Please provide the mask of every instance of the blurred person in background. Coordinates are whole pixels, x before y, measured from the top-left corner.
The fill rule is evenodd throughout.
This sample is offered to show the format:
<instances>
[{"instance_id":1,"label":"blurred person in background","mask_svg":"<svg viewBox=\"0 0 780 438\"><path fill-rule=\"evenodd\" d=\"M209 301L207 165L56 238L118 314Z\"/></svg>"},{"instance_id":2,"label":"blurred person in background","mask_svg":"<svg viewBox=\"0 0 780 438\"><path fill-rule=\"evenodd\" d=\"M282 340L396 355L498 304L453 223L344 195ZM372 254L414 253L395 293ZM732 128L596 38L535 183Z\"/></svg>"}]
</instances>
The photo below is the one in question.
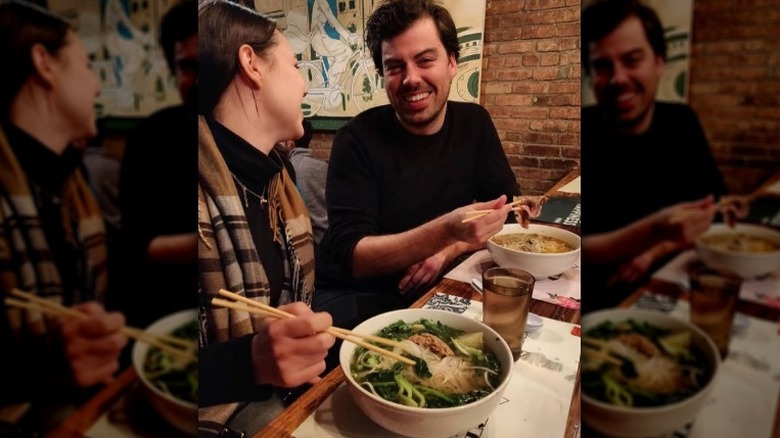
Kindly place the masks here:
<instances>
[{"instance_id":1,"label":"blurred person in background","mask_svg":"<svg viewBox=\"0 0 780 438\"><path fill-rule=\"evenodd\" d=\"M37 403L52 404L79 394L67 388L84 388L109 381L119 368L118 355L128 340L120 331L124 324L124 315L117 313L107 313L101 304L107 285L106 243L103 216L84 178L80 163L80 153L72 146L96 135L95 100L99 93L99 85L83 43L64 20L35 5L22 1L5 1L0 4L0 57L5 62L0 74L0 170L0 288L5 299L16 288L76 309L87 315L85 319L55 319L37 311L21 310L0 301L0 336L4 352L0 367L0 404L33 400L33 410L28 413L29 424L42 430L51 425L45 413L36 410Z\"/></svg>"},{"instance_id":2,"label":"blurred person in background","mask_svg":"<svg viewBox=\"0 0 780 438\"><path fill-rule=\"evenodd\" d=\"M314 258L311 225L306 206L275 144L303 136L301 104L307 88L297 69L297 60L286 38L277 30L274 21L250 9L226 0L206 0L199 3L199 67L201 72L198 131L198 216L200 347L199 352L199 435L219 435L225 427L235 432L251 435L282 410L286 389L317 381L326 368L324 358L335 339L324 331L332 325L330 314L313 312L309 307L314 291ZM212 302L222 288L297 315L291 319L274 319L214 306Z\"/></svg>"},{"instance_id":3,"label":"blurred person in background","mask_svg":"<svg viewBox=\"0 0 780 438\"><path fill-rule=\"evenodd\" d=\"M288 143L291 147L289 153L289 159L294 168L296 182L309 212L311 219L315 244L319 244L328 225L325 192L328 164L327 162L314 156L309 146L313 133L313 127L310 121L303 120L304 135L299 139Z\"/></svg>"},{"instance_id":4,"label":"blurred person in background","mask_svg":"<svg viewBox=\"0 0 780 438\"><path fill-rule=\"evenodd\" d=\"M197 139L198 53L197 4L196 0L185 0L173 5L165 14L160 24L160 42L168 66L175 80L182 103L177 106L162 109L141 122L128 136L122 163L119 190L122 224L119 248L113 255L119 256L111 260L112 271L109 306L124 310L130 325L144 327L167 314L196 306L197 286L197 237L196 206L197 152L193 146ZM155 306L147 305L153 299Z\"/></svg>"},{"instance_id":5,"label":"blurred person in background","mask_svg":"<svg viewBox=\"0 0 780 438\"><path fill-rule=\"evenodd\" d=\"M613 232L675 204L698 201L699 213L688 215L688 219L702 221L692 228L704 232L715 217L717 199L726 193L726 187L698 118L691 108L683 104L658 102L655 95L665 67L666 47L663 27L655 11L636 0L603 0L591 2L582 12L582 60L585 73L590 76L597 102L594 106L583 108L581 117L582 135L581 158L583 199L587 199L585 214L592 218L582 223L583 245L583 289L590 293L583 301L583 311L614 306L629 294L661 264L691 245L692 239L675 240L665 233L654 234L655 242L625 257L608 261L587 257L589 236Z\"/></svg>"}]
</instances>

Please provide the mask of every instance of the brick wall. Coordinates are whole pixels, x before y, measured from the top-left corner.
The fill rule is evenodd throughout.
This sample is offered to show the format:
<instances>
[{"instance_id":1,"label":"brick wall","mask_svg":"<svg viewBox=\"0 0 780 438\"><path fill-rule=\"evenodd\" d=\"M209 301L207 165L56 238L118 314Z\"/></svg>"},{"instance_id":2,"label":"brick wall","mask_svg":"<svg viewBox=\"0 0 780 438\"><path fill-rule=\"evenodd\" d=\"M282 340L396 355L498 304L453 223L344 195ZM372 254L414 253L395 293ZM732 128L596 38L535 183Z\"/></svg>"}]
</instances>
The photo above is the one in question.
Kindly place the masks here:
<instances>
[{"instance_id":1,"label":"brick wall","mask_svg":"<svg viewBox=\"0 0 780 438\"><path fill-rule=\"evenodd\" d=\"M734 193L750 193L780 168L780 3L776 0L748 0L737 2L730 0L695 1L690 72L690 104L698 114L730 191Z\"/></svg>"},{"instance_id":2,"label":"brick wall","mask_svg":"<svg viewBox=\"0 0 780 438\"><path fill-rule=\"evenodd\" d=\"M579 164L580 70L579 30L580 0L487 0L480 103L490 112L513 170L524 193L534 195L543 193ZM318 156L329 157L333 134L316 132L313 137L311 147Z\"/></svg>"}]
</instances>

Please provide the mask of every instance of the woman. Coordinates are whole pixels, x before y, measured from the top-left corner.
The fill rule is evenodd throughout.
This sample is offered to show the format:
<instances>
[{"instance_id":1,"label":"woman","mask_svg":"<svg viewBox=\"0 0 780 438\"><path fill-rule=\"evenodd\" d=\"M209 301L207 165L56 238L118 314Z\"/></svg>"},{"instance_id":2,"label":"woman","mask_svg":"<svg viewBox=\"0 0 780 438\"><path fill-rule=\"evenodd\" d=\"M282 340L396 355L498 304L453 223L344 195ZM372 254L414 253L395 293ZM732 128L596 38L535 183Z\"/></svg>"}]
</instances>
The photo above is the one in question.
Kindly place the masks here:
<instances>
[{"instance_id":1,"label":"woman","mask_svg":"<svg viewBox=\"0 0 780 438\"><path fill-rule=\"evenodd\" d=\"M51 385L64 382L84 387L109 380L119 367L118 356L127 339L118 331L124 324L123 315L107 312L96 302L102 299L106 283L106 248L102 216L79 168L79 152L71 145L96 135L94 105L100 87L83 44L65 21L34 5L21 1L0 3L0 57L5 65L0 71L0 194L0 287L5 297L18 288L76 308L89 315L85 320L55 321L37 312L17 309L1 303L0 332L6 360L0 361L0 402L56 394ZM35 389L46 390L45 394L38 394Z\"/></svg>"},{"instance_id":2,"label":"woman","mask_svg":"<svg viewBox=\"0 0 780 438\"><path fill-rule=\"evenodd\" d=\"M293 387L316 380L325 368L324 358L335 339L324 332L332 323L327 313L312 313L308 307L313 293L313 244L310 220L304 204L275 146L278 142L301 137L303 133L301 103L306 92L304 83L296 68L297 61L288 43L272 21L249 9L230 1L203 1L199 7L199 199L199 262L201 329L199 417L202 433L209 428L215 432L236 408L235 402L265 400L272 397L272 386ZM218 296L219 289L227 289L261 302L277 306L298 316L289 320L266 320L246 313L212 306L211 299Z\"/></svg>"}]
</instances>

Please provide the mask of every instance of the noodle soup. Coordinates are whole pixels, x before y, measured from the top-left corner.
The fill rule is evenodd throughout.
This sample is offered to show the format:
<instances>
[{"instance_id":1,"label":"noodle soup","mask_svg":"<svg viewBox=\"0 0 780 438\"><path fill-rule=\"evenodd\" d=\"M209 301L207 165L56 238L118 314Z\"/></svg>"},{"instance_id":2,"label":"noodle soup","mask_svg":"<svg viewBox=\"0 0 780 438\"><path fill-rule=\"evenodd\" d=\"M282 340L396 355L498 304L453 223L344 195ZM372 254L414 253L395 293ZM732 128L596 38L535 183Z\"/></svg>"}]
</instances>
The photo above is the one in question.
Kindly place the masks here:
<instances>
[{"instance_id":1,"label":"noodle soup","mask_svg":"<svg viewBox=\"0 0 780 438\"><path fill-rule=\"evenodd\" d=\"M375 395L392 402L407 406L425 408L444 408L465 405L481 399L494 392L501 382L501 366L494 353L485 347L482 332L466 332L429 319L422 318L413 322L397 321L383 328L375 335L399 341L393 351L414 360L417 364L413 366L404 364L361 347L355 349L350 366L351 375L358 384Z\"/></svg>"},{"instance_id":2,"label":"noodle soup","mask_svg":"<svg viewBox=\"0 0 780 438\"><path fill-rule=\"evenodd\" d=\"M751 235L744 232L735 232L733 233L726 232L722 233L714 233L707 235L701 236L701 242L713 248L727 251L731 251L751 253L765 253L780 250L780 244L765 237L756 235Z\"/></svg>"},{"instance_id":3,"label":"noodle soup","mask_svg":"<svg viewBox=\"0 0 780 438\"><path fill-rule=\"evenodd\" d=\"M582 316L581 361L581 409L583 421L594 430L606 436L642 438L653 436L669 436L695 421L708 401L717 383L721 363L717 347L703 331L688 320L655 311L624 308L613 308L589 312Z\"/></svg>"},{"instance_id":4,"label":"noodle soup","mask_svg":"<svg viewBox=\"0 0 780 438\"><path fill-rule=\"evenodd\" d=\"M502 234L494 236L490 239L496 244L502 247L513 250L534 253L561 253L573 251L574 247L561 239L554 237L536 233L512 233L508 234Z\"/></svg>"},{"instance_id":5,"label":"noodle soup","mask_svg":"<svg viewBox=\"0 0 780 438\"><path fill-rule=\"evenodd\" d=\"M197 404L198 398L198 363L190 360L183 364L181 359L156 347L149 347L143 366L144 374L149 381L162 392L180 400L190 403ZM194 320L175 329L170 335L179 338L192 341L193 347L196 343L198 334L198 322Z\"/></svg>"},{"instance_id":6,"label":"noodle soup","mask_svg":"<svg viewBox=\"0 0 780 438\"><path fill-rule=\"evenodd\" d=\"M361 355L355 353L360 347L350 342L343 342L339 350L339 364L346 378L346 389L355 404L370 420L389 431L405 436L417 438L445 437L459 435L476 427L489 418L498 406L511 381L514 362L508 345L495 330L470 316L449 311L429 309L410 308L383 313L367 319L352 329L358 333L375 334L400 321L410 325L423 319L464 333L458 336L477 333L476 339L481 333L484 351L494 353L498 367L498 378L490 383L496 388L483 397L458 406L433 408L436 396L426 395L426 407L420 407L420 398L416 395L410 399L419 406L411 406L386 399L370 390L367 386L358 382L355 376L359 373L367 374L368 369L355 370L356 359ZM394 382L396 368L401 369L407 365L396 365L393 360L390 364ZM426 363L432 375L436 366ZM363 361L374 362L374 360L364 356ZM484 377L484 371L472 371ZM376 358L377 366L380 359Z\"/></svg>"},{"instance_id":7,"label":"noodle soup","mask_svg":"<svg viewBox=\"0 0 780 438\"><path fill-rule=\"evenodd\" d=\"M607 320L585 331L582 354L582 391L594 399L615 405L629 407L650 407L667 405L681 401L697 393L710 381L712 373L702 352L691 343L692 332L686 330L670 331L645 322L630 319L617 323Z\"/></svg>"},{"instance_id":8,"label":"noodle soup","mask_svg":"<svg viewBox=\"0 0 780 438\"><path fill-rule=\"evenodd\" d=\"M159 416L178 429L192 436L197 435L197 404L198 382L197 364L193 362L186 364L181 361L180 356L172 357L167 354L161 354L160 350L144 342L135 342L132 351L132 361L133 367L141 383L140 387L145 397ZM192 340L192 349L194 354L197 347L197 312L194 308L176 312L163 317L146 327L145 332L155 335L173 335Z\"/></svg>"}]
</instances>

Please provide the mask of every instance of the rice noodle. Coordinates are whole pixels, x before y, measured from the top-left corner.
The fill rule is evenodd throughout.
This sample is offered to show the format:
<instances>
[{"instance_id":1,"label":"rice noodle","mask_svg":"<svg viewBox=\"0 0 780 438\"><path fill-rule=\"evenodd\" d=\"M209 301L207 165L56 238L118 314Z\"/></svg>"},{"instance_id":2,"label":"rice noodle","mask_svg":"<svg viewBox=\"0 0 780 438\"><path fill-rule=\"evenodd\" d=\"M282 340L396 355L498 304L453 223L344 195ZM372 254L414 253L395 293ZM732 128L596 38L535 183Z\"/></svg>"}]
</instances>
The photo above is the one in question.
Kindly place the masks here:
<instances>
[{"instance_id":1,"label":"rice noodle","mask_svg":"<svg viewBox=\"0 0 780 438\"><path fill-rule=\"evenodd\" d=\"M440 358L428 349L408 340L402 340L393 351L400 354L406 353L425 360L432 377L422 378L415 374L413 368L408 367L403 370L402 375L411 382L417 382L422 385L432 388L445 393L456 393L460 394L483 388L492 388L488 382L486 385L487 377L483 378L482 373L476 373L475 368L466 358L459 356L447 356ZM397 361L383 356L376 368L381 369L391 369Z\"/></svg>"}]
</instances>

